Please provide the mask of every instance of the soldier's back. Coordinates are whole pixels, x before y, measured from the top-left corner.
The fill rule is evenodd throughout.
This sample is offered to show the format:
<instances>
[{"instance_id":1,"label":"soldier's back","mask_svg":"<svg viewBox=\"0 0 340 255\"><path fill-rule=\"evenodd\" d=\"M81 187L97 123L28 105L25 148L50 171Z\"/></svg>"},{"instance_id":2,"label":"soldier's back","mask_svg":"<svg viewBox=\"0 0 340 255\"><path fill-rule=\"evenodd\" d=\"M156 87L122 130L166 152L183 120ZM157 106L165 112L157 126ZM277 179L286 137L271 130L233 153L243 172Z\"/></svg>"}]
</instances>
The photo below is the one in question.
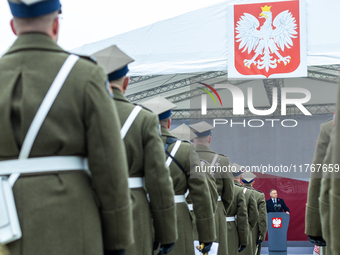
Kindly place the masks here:
<instances>
[{"instance_id":1,"label":"soldier's back","mask_svg":"<svg viewBox=\"0 0 340 255\"><path fill-rule=\"evenodd\" d=\"M254 191L255 198L257 203L258 215L258 220L254 227L252 231L252 236L253 248L255 252L257 245L257 240L260 239L263 241L265 240L267 229L267 215L265 197L264 193L260 191L248 186L248 188ZM260 246L257 252L257 255L260 255L261 250Z\"/></svg>"},{"instance_id":2,"label":"soldier's back","mask_svg":"<svg viewBox=\"0 0 340 255\"><path fill-rule=\"evenodd\" d=\"M194 254L193 238L194 232L192 224L192 219L187 204L186 205L184 194L189 190L192 203L196 219L197 232L199 241L206 243L213 242L216 238L214 213L209 188L206 177L202 172L202 176L191 176L191 174L197 174L195 172L196 166L200 167L200 161L198 156L195 151L195 145L187 141L181 141L181 144L170 165L171 176L173 180L174 188L176 197L183 197L185 201L176 203L177 222L179 238L175 244L174 249L168 254ZM165 145L167 142L169 137L176 140L176 138L162 126L162 140ZM175 145L175 141L167 147L168 154L172 151Z\"/></svg>"},{"instance_id":3,"label":"soldier's back","mask_svg":"<svg viewBox=\"0 0 340 255\"><path fill-rule=\"evenodd\" d=\"M105 249L123 249L133 242L131 227L128 222L131 218L127 185L127 167L125 154L119 135L120 125L115 107L105 88L105 74L101 67L89 59L80 58L72 69L42 125L31 150L30 157L61 156L76 156L87 157L92 174L92 179L83 171L72 171L22 175L16 183L13 190L23 235L22 239L9 244L11 254L44 254L56 255L61 254L103 254L103 231ZM63 50L50 38L44 34L30 33L20 36L10 49L0 60L0 117L0 141L0 160L17 159L27 131L42 101L56 76L69 54ZM117 229L123 230L119 235L122 242L112 241L118 239ZM111 171L113 171L120 182L114 182ZM114 153L114 163L108 154ZM102 211L100 219L99 203ZM103 223L104 230L100 229Z\"/></svg>"},{"instance_id":4,"label":"soldier's back","mask_svg":"<svg viewBox=\"0 0 340 255\"><path fill-rule=\"evenodd\" d=\"M126 255L143 254L152 254L153 250L153 235L152 220L153 220L155 240L163 244L173 243L176 239L176 229L173 199L174 195L172 183L169 170L164 164L165 160L164 150L162 141L160 137L158 116L146 109L141 109L125 136L124 140L129 169L129 174L130 178L144 178L146 191L143 187L131 188L131 194L133 205L133 221L134 227L135 243L126 250ZM136 106L127 100L123 93L117 89L113 89L114 98L119 114L120 122L124 125L133 110ZM147 198L146 190L148 192L150 203Z\"/></svg>"},{"instance_id":5,"label":"soldier's back","mask_svg":"<svg viewBox=\"0 0 340 255\"><path fill-rule=\"evenodd\" d=\"M234 187L234 198L232 203L227 212L228 244L228 254L237 254L239 245L247 245L248 241L248 220L246 202L242 187L235 186Z\"/></svg>"}]
</instances>

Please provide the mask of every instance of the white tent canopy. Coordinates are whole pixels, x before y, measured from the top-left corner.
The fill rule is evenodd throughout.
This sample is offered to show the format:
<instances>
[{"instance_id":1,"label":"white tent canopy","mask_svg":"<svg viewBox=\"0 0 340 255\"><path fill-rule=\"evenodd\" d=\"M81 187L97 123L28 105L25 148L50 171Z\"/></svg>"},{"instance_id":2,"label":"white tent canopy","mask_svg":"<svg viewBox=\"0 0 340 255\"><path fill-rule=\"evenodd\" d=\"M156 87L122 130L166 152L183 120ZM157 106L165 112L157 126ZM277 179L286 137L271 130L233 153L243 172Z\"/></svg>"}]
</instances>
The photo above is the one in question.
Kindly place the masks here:
<instances>
[{"instance_id":1,"label":"white tent canopy","mask_svg":"<svg viewBox=\"0 0 340 255\"><path fill-rule=\"evenodd\" d=\"M334 112L337 92L337 81L339 77L340 51L340 34L335 30L338 26L337 16L340 9L340 1L332 0L319 1L315 0L307 0L307 49L308 77L302 78L229 81L227 67L228 58L227 7L232 4L251 3L260 2L253 0L228 0L221 3L185 14L97 42L85 45L73 50L76 53L89 55L113 44L117 45L136 61L129 65L130 70L129 74L132 78L126 96L131 102L141 102L158 95L165 97L178 106L174 113L173 118L178 119L195 118L232 117L232 99L230 93L226 90L220 90L223 101L223 106L215 106L213 101L208 99L208 116L200 116L200 104L202 91L196 88L203 86L198 83L203 82L210 85L225 83L231 83L237 86L247 95L247 87L253 87L254 107L260 107L269 108L272 103L271 98L271 87L297 87L309 89L313 98L306 104L312 114L328 114ZM289 115L297 115L301 114L300 110L292 109Z\"/></svg>"},{"instance_id":2,"label":"white tent canopy","mask_svg":"<svg viewBox=\"0 0 340 255\"><path fill-rule=\"evenodd\" d=\"M118 46L136 61L130 65L130 76L137 76L175 74L203 72L227 70L228 53L227 26L227 5L262 2L257 0L228 0L221 3L185 14L119 35L74 49L73 52L88 55L114 44ZM339 26L338 18L340 7L340 1L334 0L307 0L307 66L340 64L340 34L337 30Z\"/></svg>"}]
</instances>

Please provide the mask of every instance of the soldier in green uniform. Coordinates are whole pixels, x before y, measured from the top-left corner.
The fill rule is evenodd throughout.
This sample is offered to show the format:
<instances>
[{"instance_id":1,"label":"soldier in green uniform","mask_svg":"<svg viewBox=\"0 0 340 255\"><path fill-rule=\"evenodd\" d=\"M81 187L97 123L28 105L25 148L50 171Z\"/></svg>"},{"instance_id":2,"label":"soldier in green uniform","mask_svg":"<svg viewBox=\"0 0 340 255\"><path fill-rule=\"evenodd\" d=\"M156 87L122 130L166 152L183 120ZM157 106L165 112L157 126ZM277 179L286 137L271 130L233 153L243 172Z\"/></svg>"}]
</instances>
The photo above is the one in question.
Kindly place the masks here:
<instances>
[{"instance_id":1,"label":"soldier in green uniform","mask_svg":"<svg viewBox=\"0 0 340 255\"><path fill-rule=\"evenodd\" d=\"M241 184L241 180L242 172L241 166L236 163L232 164L232 165L235 171L235 172L232 173L234 178L234 182L235 186L237 186L243 188L243 192L245 196L247 209L249 228L248 239L248 243L246 248L244 249L243 254L246 255L253 255L255 251L253 248L252 231L256 224L258 220L258 212L256 200L254 191L246 187L245 187Z\"/></svg>"},{"instance_id":2,"label":"soldier in green uniform","mask_svg":"<svg viewBox=\"0 0 340 255\"><path fill-rule=\"evenodd\" d=\"M214 178L209 172L205 171L206 167L210 166L210 164L204 160L200 160L201 166L201 172L204 173L208 183L213 210L214 214L215 214L217 206L218 198L217 188L215 179ZM183 124L176 128L172 130L171 131L171 135L172 134L176 137L182 140L191 140L197 137L194 133L187 125L183 123ZM194 232L194 240L198 240L198 235L196 225L195 215L194 214L192 201L190 197L190 191L186 199L188 206L193 218ZM193 143L192 146L196 146Z\"/></svg>"},{"instance_id":3,"label":"soldier in green uniform","mask_svg":"<svg viewBox=\"0 0 340 255\"><path fill-rule=\"evenodd\" d=\"M335 119L335 125L332 131L331 135L330 150L326 152L330 154L330 163L333 165L329 165L329 172L331 176L330 183L329 199L330 203L330 208L329 212L330 218L329 222L330 226L329 230L330 234L329 242L326 238L327 247L329 245L334 254L340 254L340 244L339 240L340 236L340 223L339 219L340 199L340 173L339 169L340 161L340 141L339 143L340 135L339 133L340 129L340 124L339 119L337 116ZM339 113L340 103L340 88L339 86L337 101L337 108L336 112ZM340 80L339 83L340 86Z\"/></svg>"},{"instance_id":4,"label":"soldier in green uniform","mask_svg":"<svg viewBox=\"0 0 340 255\"><path fill-rule=\"evenodd\" d=\"M333 254L340 254L340 241L339 243L340 235L340 223L339 219L340 199L340 173L339 169L340 165L340 145L339 141L340 137L340 127L339 118L335 118L335 125L332 131L331 136L331 152L330 150L331 159L329 167L330 178L330 189L329 193L330 209L330 241L329 243L332 250ZM340 103L340 89L339 87L337 106L337 113L339 113Z\"/></svg>"},{"instance_id":5,"label":"soldier in green uniform","mask_svg":"<svg viewBox=\"0 0 340 255\"><path fill-rule=\"evenodd\" d=\"M324 253L325 251L327 255L337 254L332 252L331 235L331 226L330 213L331 207L330 192L332 179L330 171L326 171L322 173L319 201L319 208L321 223L322 232L322 236L325 241L326 245L325 249L321 249ZM332 153L334 150L334 143L331 142L334 136L335 128L333 128L330 135L330 142L326 151L326 155L322 165L330 165L332 158ZM334 168L334 164L332 167Z\"/></svg>"},{"instance_id":6,"label":"soldier in green uniform","mask_svg":"<svg viewBox=\"0 0 340 255\"><path fill-rule=\"evenodd\" d=\"M253 229L252 233L252 237L254 254L257 255L260 255L261 251L261 243L265 240L267 229L267 213L266 208L265 195L260 191L253 188L254 183L255 183L254 179L256 178L256 175L250 172L247 172L243 173L241 178L242 180L243 186L249 189L254 191L255 196L257 204L258 215L258 220ZM257 250L257 254L255 254L256 250Z\"/></svg>"},{"instance_id":7,"label":"soldier in green uniform","mask_svg":"<svg viewBox=\"0 0 340 255\"><path fill-rule=\"evenodd\" d=\"M37 162L36 166L41 168L40 162L45 162L43 172L38 173L22 174L13 187L14 196L22 233L22 238L8 244L11 255L36 255L40 254L57 255L83 255L104 254L124 254L124 250L133 243L132 218L132 210L128 180L128 169L124 145L120 136L120 123L116 107L105 88L106 76L102 68L89 58L80 57L74 65L44 121L36 137L28 159ZM71 54L61 49L57 44L59 25L58 17L61 7L59 0L10 0L9 4L14 17L11 23L12 29L18 38L0 60L0 175L3 169L1 164L22 163L17 159L27 132L38 109L62 66ZM50 169L72 158L87 158L91 177L84 171L51 171ZM49 158L54 158L54 164L48 164ZM85 165L77 170L86 169ZM23 168L19 171L25 172Z\"/></svg>"},{"instance_id":8,"label":"soldier in green uniform","mask_svg":"<svg viewBox=\"0 0 340 255\"><path fill-rule=\"evenodd\" d=\"M153 245L152 220L153 221L155 241L161 244L162 253L166 254L173 245L177 238L177 230L173 186L169 169L165 164L165 155L163 151L163 144L158 131L159 127L158 116L140 106L135 105L128 101L124 95L128 87L129 79L126 75L128 71L128 66L133 60L123 52L116 46L111 46L94 54L94 57L102 64L107 73L122 126L121 132L125 145L127 155L129 170L129 186L131 190L131 196L133 203L133 220L135 243L125 250L127 255L149 255L153 253ZM147 192L149 196L150 204L148 203ZM143 183L145 181L145 191Z\"/></svg>"},{"instance_id":9,"label":"soldier in green uniform","mask_svg":"<svg viewBox=\"0 0 340 255\"><path fill-rule=\"evenodd\" d=\"M319 200L320 212L322 227L322 231L323 237L326 241L327 255L332 254L336 255L340 254L340 246L339 242L340 232L340 226L338 218L338 213L340 206L340 192L339 188L340 184L339 167L340 162L339 157L340 153L339 134L339 126L340 128L339 118L335 118L334 123L335 125L332 130L330 137L330 141L323 164L328 166L328 171L324 172L321 187L321 191ZM339 112L339 104L340 88L338 92L337 112Z\"/></svg>"},{"instance_id":10,"label":"soldier in green uniform","mask_svg":"<svg viewBox=\"0 0 340 255\"><path fill-rule=\"evenodd\" d=\"M228 254L237 254L245 249L248 243L249 228L248 223L248 216L247 211L246 200L243 192L244 188L234 185L234 197L232 203L227 212L226 223L227 221L228 247Z\"/></svg>"},{"instance_id":11,"label":"soldier in green uniform","mask_svg":"<svg viewBox=\"0 0 340 255\"><path fill-rule=\"evenodd\" d=\"M219 243L218 254L223 255L228 254L227 241L228 236L227 233L227 225L226 221L227 211L231 205L234 195L234 185L233 181L232 174L229 170L229 159L225 156L221 154L218 154L209 148L212 138L211 131L214 127L203 121L196 124L190 125L190 127L198 137L193 139L193 141L196 146L196 151L200 158L208 162L211 166L216 167L216 172L214 173L214 177L216 181L217 189L219 195L217 207L215 215L217 236L216 242ZM225 172L220 171L217 169L223 169L221 168L225 169Z\"/></svg>"},{"instance_id":12,"label":"soldier in green uniform","mask_svg":"<svg viewBox=\"0 0 340 255\"><path fill-rule=\"evenodd\" d=\"M204 253L209 251L213 242L216 238L215 220L213 210L209 189L205 176L199 172L196 172L196 167L200 168L200 162L198 156L195 152L194 145L187 141L180 140L169 132L171 125L171 110L177 106L161 96L157 97L142 103L142 105L152 110L159 115L159 119L161 126L162 139L167 157L166 164L169 165L172 179L174 184L178 234L178 239L175 244L174 249L168 254L183 254L190 255L194 254L193 235L193 229L191 216L185 199L185 195L188 189L193 203L193 208L196 218L196 223L199 241L205 245L203 252Z\"/></svg>"},{"instance_id":13,"label":"soldier in green uniform","mask_svg":"<svg viewBox=\"0 0 340 255\"><path fill-rule=\"evenodd\" d=\"M322 177L322 171L315 171L311 173L309 185L307 202L306 206L305 227L305 232L308 236L309 240L314 244L320 246L324 246L326 245L325 241L322 236L322 228L320 215L319 200L320 192ZM331 119L321 125L320 129L320 133L318 137L312 165L313 163L318 169L318 164L320 164L321 168L325 158L327 149L330 141L330 135L333 128L333 123L332 119ZM324 255L326 254L325 246L322 250Z\"/></svg>"}]
</instances>

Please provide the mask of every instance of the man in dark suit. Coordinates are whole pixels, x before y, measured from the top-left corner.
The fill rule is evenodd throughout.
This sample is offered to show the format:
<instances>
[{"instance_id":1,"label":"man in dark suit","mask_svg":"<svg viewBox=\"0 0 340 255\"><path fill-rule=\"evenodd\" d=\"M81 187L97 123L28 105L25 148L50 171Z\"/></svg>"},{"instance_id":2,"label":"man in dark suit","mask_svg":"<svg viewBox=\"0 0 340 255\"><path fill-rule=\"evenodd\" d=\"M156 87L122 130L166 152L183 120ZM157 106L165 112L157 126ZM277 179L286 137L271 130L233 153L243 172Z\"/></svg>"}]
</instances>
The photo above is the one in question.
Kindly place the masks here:
<instances>
[{"instance_id":1,"label":"man in dark suit","mask_svg":"<svg viewBox=\"0 0 340 255\"><path fill-rule=\"evenodd\" d=\"M290 214L290 210L289 209L286 205L283 199L279 198L277 198L277 192L275 189L271 189L273 190L270 190L270 194L271 198L270 199L266 201L267 213L272 212L285 212L288 214Z\"/></svg>"}]
</instances>

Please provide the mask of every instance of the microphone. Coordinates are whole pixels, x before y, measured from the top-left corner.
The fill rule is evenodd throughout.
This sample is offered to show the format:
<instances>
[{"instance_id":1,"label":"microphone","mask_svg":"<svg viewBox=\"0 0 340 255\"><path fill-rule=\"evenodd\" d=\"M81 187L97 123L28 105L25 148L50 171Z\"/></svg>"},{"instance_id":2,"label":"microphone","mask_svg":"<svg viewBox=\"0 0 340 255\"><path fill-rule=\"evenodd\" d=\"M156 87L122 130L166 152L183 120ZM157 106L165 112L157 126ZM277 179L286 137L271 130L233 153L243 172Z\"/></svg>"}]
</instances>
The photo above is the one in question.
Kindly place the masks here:
<instances>
[{"instance_id":1,"label":"microphone","mask_svg":"<svg viewBox=\"0 0 340 255\"><path fill-rule=\"evenodd\" d=\"M281 210L281 204L274 204L274 208L275 212L280 212Z\"/></svg>"}]
</instances>

